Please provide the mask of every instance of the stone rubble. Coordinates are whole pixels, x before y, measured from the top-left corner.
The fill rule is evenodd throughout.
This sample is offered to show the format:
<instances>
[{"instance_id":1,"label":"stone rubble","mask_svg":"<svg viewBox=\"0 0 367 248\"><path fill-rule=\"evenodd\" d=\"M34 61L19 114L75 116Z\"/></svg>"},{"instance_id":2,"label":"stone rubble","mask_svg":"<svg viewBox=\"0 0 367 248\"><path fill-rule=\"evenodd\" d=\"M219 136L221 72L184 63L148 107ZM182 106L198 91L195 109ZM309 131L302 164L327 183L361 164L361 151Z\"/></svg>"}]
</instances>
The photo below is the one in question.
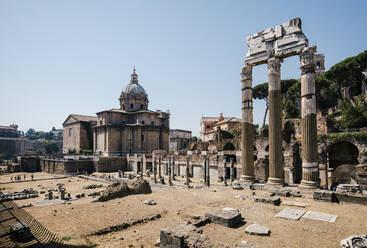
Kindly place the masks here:
<instances>
[{"instance_id":1,"label":"stone rubble","mask_svg":"<svg viewBox=\"0 0 367 248\"><path fill-rule=\"evenodd\" d=\"M304 210L294 209L290 208L286 208L284 209L278 213L275 217L278 217L287 219L298 220L304 215L306 211Z\"/></svg>"},{"instance_id":2,"label":"stone rubble","mask_svg":"<svg viewBox=\"0 0 367 248\"><path fill-rule=\"evenodd\" d=\"M270 235L270 231L267 227L257 224L253 224L249 226L245 229L246 234L247 233L253 235L264 236L268 236Z\"/></svg>"},{"instance_id":3,"label":"stone rubble","mask_svg":"<svg viewBox=\"0 0 367 248\"><path fill-rule=\"evenodd\" d=\"M281 202L281 199L276 197L257 197L253 200L256 202L271 204L276 205L274 206L279 206Z\"/></svg>"},{"instance_id":4,"label":"stone rubble","mask_svg":"<svg viewBox=\"0 0 367 248\"><path fill-rule=\"evenodd\" d=\"M342 248L367 248L367 235L355 235L348 237L348 238L341 241L340 244Z\"/></svg>"},{"instance_id":5,"label":"stone rubble","mask_svg":"<svg viewBox=\"0 0 367 248\"><path fill-rule=\"evenodd\" d=\"M241 213L237 210L239 209L228 208L224 208L220 210L214 210L206 213L205 216L215 223L226 227L234 227L238 226L242 224L242 218Z\"/></svg>"}]
</instances>

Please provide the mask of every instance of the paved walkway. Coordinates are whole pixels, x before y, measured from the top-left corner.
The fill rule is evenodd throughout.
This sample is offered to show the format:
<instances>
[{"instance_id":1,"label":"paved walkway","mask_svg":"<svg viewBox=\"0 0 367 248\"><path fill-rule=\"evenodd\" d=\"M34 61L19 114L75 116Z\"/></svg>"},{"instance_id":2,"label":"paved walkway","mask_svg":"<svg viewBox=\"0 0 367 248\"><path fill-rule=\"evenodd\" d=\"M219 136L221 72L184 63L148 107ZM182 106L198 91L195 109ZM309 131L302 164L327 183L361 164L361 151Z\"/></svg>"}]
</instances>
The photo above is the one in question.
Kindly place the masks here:
<instances>
[{"instance_id":1,"label":"paved walkway","mask_svg":"<svg viewBox=\"0 0 367 248\"><path fill-rule=\"evenodd\" d=\"M18 183L30 182L37 181L47 180L60 179L72 177L75 177L73 176L68 175L64 175L62 176L58 176L42 178L34 179L32 181L32 179L16 181L10 181L0 182L0 184Z\"/></svg>"}]
</instances>

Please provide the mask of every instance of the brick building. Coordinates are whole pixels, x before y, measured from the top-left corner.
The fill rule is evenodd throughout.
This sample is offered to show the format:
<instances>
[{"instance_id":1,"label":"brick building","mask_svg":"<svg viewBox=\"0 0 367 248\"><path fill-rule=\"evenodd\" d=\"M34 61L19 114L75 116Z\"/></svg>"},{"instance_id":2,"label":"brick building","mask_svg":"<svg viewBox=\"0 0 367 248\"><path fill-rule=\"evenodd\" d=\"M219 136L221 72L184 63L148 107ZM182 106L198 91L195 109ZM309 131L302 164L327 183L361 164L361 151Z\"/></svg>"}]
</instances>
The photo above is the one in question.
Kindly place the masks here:
<instances>
[{"instance_id":1,"label":"brick building","mask_svg":"<svg viewBox=\"0 0 367 248\"><path fill-rule=\"evenodd\" d=\"M69 149L74 149L77 151L84 149L93 150L94 155L111 156L122 156L127 154L140 153L149 153L156 149L169 150L169 113L158 110L154 111L148 109L148 96L143 88L138 82L138 76L134 69L130 82L123 90L119 98L120 108L116 109L111 109L98 112L96 117L70 114L63 124L63 152L68 153Z\"/></svg>"},{"instance_id":2,"label":"brick building","mask_svg":"<svg viewBox=\"0 0 367 248\"><path fill-rule=\"evenodd\" d=\"M97 123L97 117L93 116L89 116L73 114L70 114L64 122L63 125L63 154L68 153L72 151L89 150L93 150L93 128Z\"/></svg>"}]
</instances>

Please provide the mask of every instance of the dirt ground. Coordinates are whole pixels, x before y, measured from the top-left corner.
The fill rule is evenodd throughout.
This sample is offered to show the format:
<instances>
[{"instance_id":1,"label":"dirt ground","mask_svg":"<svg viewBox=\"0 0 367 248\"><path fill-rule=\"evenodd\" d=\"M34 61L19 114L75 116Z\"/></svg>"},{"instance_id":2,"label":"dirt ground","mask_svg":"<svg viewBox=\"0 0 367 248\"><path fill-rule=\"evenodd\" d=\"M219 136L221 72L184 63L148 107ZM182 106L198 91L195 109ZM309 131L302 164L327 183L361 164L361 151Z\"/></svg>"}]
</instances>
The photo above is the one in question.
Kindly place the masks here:
<instances>
[{"instance_id":1,"label":"dirt ground","mask_svg":"<svg viewBox=\"0 0 367 248\"><path fill-rule=\"evenodd\" d=\"M96 198L85 198L64 204L45 206L35 206L24 209L60 238L70 237L66 244L90 246L94 243L101 247L153 247L160 234L160 229L189 220L195 215L203 215L208 211L225 207L238 208L246 222L243 226L233 229L214 224L210 224L202 227L203 234L213 239L233 245L245 240L262 247L340 247L340 241L352 235L367 234L367 206L343 203L339 204L313 201L311 193L302 198L282 198L282 200L307 202L311 205L305 208L289 207L321 212L338 215L336 222L332 223L302 218L298 221L276 218L275 215L286 207L253 202L255 197L266 195L267 191L256 190L256 195L252 196L250 190L234 190L229 187L213 186L209 189L170 188L152 185L153 194L144 195L131 195L126 197L105 202L91 203ZM17 183L1 184L0 190L10 192L19 191L25 188L33 188L37 190L55 188L57 183L64 183L67 191L73 195L77 194L103 190L104 188L82 190L83 186L91 184L108 184L75 177L69 178ZM159 213L163 214L162 218L130 227L124 230L97 236L85 236L90 233L113 225L117 225L132 218L142 218ZM271 231L270 237L253 236L245 233L245 228L253 222L267 226ZM44 195L38 198L17 201L18 205L44 200ZM143 201L152 199L156 201L157 205L145 205ZM8 181L6 176L0 176L0 182ZM239 195L245 195L245 200L235 199ZM35 173L36 179L39 173Z\"/></svg>"}]
</instances>

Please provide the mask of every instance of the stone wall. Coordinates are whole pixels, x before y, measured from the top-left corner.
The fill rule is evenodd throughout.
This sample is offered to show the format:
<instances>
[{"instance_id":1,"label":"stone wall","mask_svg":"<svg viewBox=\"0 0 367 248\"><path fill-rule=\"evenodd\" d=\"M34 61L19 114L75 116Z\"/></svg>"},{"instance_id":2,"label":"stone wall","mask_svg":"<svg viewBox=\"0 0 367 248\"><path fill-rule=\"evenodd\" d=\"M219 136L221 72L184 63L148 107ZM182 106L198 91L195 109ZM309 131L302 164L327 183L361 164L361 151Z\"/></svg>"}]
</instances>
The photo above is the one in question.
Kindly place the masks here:
<instances>
[{"instance_id":1,"label":"stone wall","mask_svg":"<svg viewBox=\"0 0 367 248\"><path fill-rule=\"evenodd\" d=\"M82 128L80 123L79 122L75 122L77 123L68 124L63 127L63 153L66 154L71 150L75 149L77 151L81 150L80 149L80 133ZM71 134L70 132L71 129Z\"/></svg>"},{"instance_id":2,"label":"stone wall","mask_svg":"<svg viewBox=\"0 0 367 248\"><path fill-rule=\"evenodd\" d=\"M115 172L119 170L123 170L126 171L127 169L127 161L126 156L121 156L117 157L100 157L97 159L93 161L94 170L97 172L105 172L103 173L111 172Z\"/></svg>"},{"instance_id":3,"label":"stone wall","mask_svg":"<svg viewBox=\"0 0 367 248\"><path fill-rule=\"evenodd\" d=\"M18 161L20 161L21 169L22 171L27 172L37 172L41 171L40 161L40 157L36 156L23 156L18 158Z\"/></svg>"},{"instance_id":4,"label":"stone wall","mask_svg":"<svg viewBox=\"0 0 367 248\"><path fill-rule=\"evenodd\" d=\"M121 155L133 153L145 153L158 149L169 150L169 131L165 128L154 126L135 125L133 126L106 126L96 127L95 130L96 134L94 136L96 140L95 141L94 150L95 154L99 154L107 156L116 155Z\"/></svg>"},{"instance_id":5,"label":"stone wall","mask_svg":"<svg viewBox=\"0 0 367 248\"><path fill-rule=\"evenodd\" d=\"M79 172L87 171L88 173L92 173L94 169L93 166L93 161L91 160L61 160L45 159L41 159L40 162L41 167L42 171L50 173L61 174L73 174Z\"/></svg>"}]
</instances>

